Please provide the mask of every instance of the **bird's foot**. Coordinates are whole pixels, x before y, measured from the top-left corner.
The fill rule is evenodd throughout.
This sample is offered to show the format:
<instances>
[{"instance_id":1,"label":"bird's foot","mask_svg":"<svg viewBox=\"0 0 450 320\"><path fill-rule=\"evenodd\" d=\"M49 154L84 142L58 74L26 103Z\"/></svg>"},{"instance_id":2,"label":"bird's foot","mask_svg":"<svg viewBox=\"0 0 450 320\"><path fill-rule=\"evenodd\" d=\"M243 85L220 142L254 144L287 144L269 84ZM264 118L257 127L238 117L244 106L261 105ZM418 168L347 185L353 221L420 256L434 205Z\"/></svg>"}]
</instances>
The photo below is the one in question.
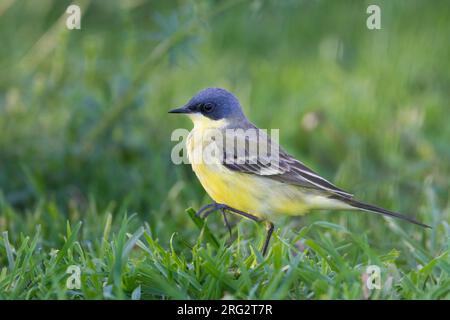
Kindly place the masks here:
<instances>
[{"instance_id":1,"label":"bird's foot","mask_svg":"<svg viewBox=\"0 0 450 320\"><path fill-rule=\"evenodd\" d=\"M222 212L229 211L245 217L257 222L261 222L263 220L251 214L250 214L231 207L227 205L218 203L213 203L203 206L196 214L196 216L204 218L208 217L210 214L218 210L221 210Z\"/></svg>"},{"instance_id":2,"label":"bird's foot","mask_svg":"<svg viewBox=\"0 0 450 320\"><path fill-rule=\"evenodd\" d=\"M198 217L202 218L202 214L203 214L203 218L205 218L211 213L219 209L217 207L216 209L217 203L212 203L204 206L197 211L195 215Z\"/></svg>"},{"instance_id":3,"label":"bird's foot","mask_svg":"<svg viewBox=\"0 0 450 320\"><path fill-rule=\"evenodd\" d=\"M226 215L226 205L216 203L212 203L204 206L196 213L196 216L203 218L207 217L212 213L218 210L220 210L223 216L225 226L226 226L229 232L231 238L232 234L231 225L230 225Z\"/></svg>"},{"instance_id":4,"label":"bird's foot","mask_svg":"<svg viewBox=\"0 0 450 320\"><path fill-rule=\"evenodd\" d=\"M214 203L203 206L196 214L196 216L204 218L208 217L212 213L218 210L220 210L223 216L225 224L229 231L231 238L231 227L226 216L227 212L226 211L232 212L250 219L256 222L262 222L263 220L255 216L250 214L228 206L227 205L214 202ZM266 227L267 231L265 240L263 245L262 252L263 257L267 252L268 247L274 228L274 224L268 221L267 221Z\"/></svg>"}]
</instances>

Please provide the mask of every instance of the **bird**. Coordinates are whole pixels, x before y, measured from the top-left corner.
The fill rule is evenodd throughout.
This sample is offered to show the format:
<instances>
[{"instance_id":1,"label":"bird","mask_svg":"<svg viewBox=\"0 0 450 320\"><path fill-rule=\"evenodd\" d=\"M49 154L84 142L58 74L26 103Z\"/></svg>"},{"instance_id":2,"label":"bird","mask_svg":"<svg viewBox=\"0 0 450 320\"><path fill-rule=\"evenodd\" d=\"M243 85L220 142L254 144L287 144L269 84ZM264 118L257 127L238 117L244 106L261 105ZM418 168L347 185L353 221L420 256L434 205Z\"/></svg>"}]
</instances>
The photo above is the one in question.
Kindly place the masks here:
<instances>
[{"instance_id":1,"label":"bird","mask_svg":"<svg viewBox=\"0 0 450 320\"><path fill-rule=\"evenodd\" d=\"M193 170L201 184L213 201L199 209L195 215L205 218L214 211L222 211L225 222L231 233L231 229L226 218L226 213L233 213L258 222L264 222L266 226L266 234L262 249L262 256L266 255L271 237L274 230L274 223L282 217L299 216L315 210L359 210L397 218L427 228L431 227L406 215L357 200L352 194L334 185L281 148L278 142L270 138L264 130L259 129L248 120L237 97L226 89L218 88L207 88L200 91L181 107L168 111L174 114L185 114L191 119L194 125L186 140L186 151ZM235 132L232 145L223 141L224 137L229 136L229 132ZM208 157L197 157L209 149ZM240 142L245 150L241 151L235 146ZM250 145L256 146L258 151L250 150ZM211 132L216 133L210 138L204 138ZM256 132L256 135L244 134L247 132ZM268 149L276 150L268 155Z\"/></svg>"}]
</instances>

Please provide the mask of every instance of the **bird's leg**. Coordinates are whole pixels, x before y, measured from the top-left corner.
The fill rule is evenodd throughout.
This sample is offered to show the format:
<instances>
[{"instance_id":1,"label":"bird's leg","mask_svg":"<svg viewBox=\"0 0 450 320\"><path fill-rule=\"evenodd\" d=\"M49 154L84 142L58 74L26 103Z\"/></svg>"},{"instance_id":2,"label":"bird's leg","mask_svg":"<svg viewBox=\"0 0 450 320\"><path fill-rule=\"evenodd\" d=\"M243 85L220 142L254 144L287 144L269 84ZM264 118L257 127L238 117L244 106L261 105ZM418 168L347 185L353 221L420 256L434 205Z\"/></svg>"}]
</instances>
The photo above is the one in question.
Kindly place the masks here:
<instances>
[{"instance_id":1,"label":"bird's leg","mask_svg":"<svg viewBox=\"0 0 450 320\"><path fill-rule=\"evenodd\" d=\"M265 240L263 246L262 251L262 255L265 256L267 252L267 251L274 228L274 224L272 222L266 221L266 229L267 231ZM227 210L238 214L257 222L262 222L263 220L257 217L247 213L230 207L225 205L220 205L223 206L222 210Z\"/></svg>"},{"instance_id":2,"label":"bird's leg","mask_svg":"<svg viewBox=\"0 0 450 320\"><path fill-rule=\"evenodd\" d=\"M250 219L256 222L260 222L263 220L255 216L250 214L233 208L223 204L219 204L219 205L221 208L222 209L230 211L245 217Z\"/></svg>"},{"instance_id":3,"label":"bird's leg","mask_svg":"<svg viewBox=\"0 0 450 320\"><path fill-rule=\"evenodd\" d=\"M264 221L261 218L228 206L224 204L213 203L203 206L196 214L196 216L201 216L203 213L203 218L205 218L215 211L220 210L223 215L225 224L229 231L231 237L231 228L226 217L226 211L229 211L245 217L252 220L256 222L260 222ZM266 228L267 232L264 244L262 250L262 255L264 256L266 255L269 244L274 228L274 224L267 221Z\"/></svg>"},{"instance_id":4,"label":"bird's leg","mask_svg":"<svg viewBox=\"0 0 450 320\"><path fill-rule=\"evenodd\" d=\"M198 217L201 217L201 214L205 212L207 214L205 214L206 216L210 214L212 212L216 210L217 210L216 205L217 207L217 203L212 203L207 205L206 205L201 208L197 211L195 215ZM211 212L209 212L210 210Z\"/></svg>"},{"instance_id":5,"label":"bird's leg","mask_svg":"<svg viewBox=\"0 0 450 320\"><path fill-rule=\"evenodd\" d=\"M220 210L227 210L243 216L257 222L263 221L259 218L255 216L239 210L235 209L224 204L214 203L203 206L195 215L200 217L203 213L203 218L205 218L215 211Z\"/></svg>"},{"instance_id":6,"label":"bird's leg","mask_svg":"<svg viewBox=\"0 0 450 320\"><path fill-rule=\"evenodd\" d=\"M203 218L205 218L215 211L220 210L223 216L225 226L226 226L230 234L230 238L232 235L232 230L227 218L225 208L223 208L221 204L215 203L214 203L203 206L195 215L200 217L203 213Z\"/></svg>"},{"instance_id":7,"label":"bird's leg","mask_svg":"<svg viewBox=\"0 0 450 320\"><path fill-rule=\"evenodd\" d=\"M201 217L202 213L203 214L203 218L205 218L215 211L220 210L223 216L225 225L229 231L231 238L231 233L232 233L231 229L231 225L230 225L226 216L226 212L224 207L220 204L216 203L212 203L204 206L196 213L196 216Z\"/></svg>"},{"instance_id":8,"label":"bird's leg","mask_svg":"<svg viewBox=\"0 0 450 320\"><path fill-rule=\"evenodd\" d=\"M225 209L221 209L221 210L223 217L225 226L227 227L230 235L230 239L232 235L232 230L227 218L226 214Z\"/></svg>"},{"instance_id":9,"label":"bird's leg","mask_svg":"<svg viewBox=\"0 0 450 320\"><path fill-rule=\"evenodd\" d=\"M216 203L212 203L204 206L196 213L196 216L201 216L203 213L203 218L205 218L215 211L220 210L223 216L224 222L229 232L231 238L232 233L231 226L229 223L227 218L225 209L220 204Z\"/></svg>"},{"instance_id":10,"label":"bird's leg","mask_svg":"<svg viewBox=\"0 0 450 320\"><path fill-rule=\"evenodd\" d=\"M266 238L263 247L262 252L262 254L264 257L267 251L270 240L274 229L274 224L271 222L267 221L266 223L266 227L267 231Z\"/></svg>"}]
</instances>

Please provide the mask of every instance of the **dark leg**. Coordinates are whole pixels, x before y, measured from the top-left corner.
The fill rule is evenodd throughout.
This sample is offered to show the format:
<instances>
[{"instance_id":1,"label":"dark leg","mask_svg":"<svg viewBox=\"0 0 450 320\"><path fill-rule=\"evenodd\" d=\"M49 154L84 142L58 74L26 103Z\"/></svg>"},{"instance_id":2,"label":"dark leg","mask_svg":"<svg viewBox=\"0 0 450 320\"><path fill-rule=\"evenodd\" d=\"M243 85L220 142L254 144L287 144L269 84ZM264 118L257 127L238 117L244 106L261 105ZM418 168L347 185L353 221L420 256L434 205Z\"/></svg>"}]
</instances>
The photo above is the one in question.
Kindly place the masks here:
<instances>
[{"instance_id":1,"label":"dark leg","mask_svg":"<svg viewBox=\"0 0 450 320\"><path fill-rule=\"evenodd\" d=\"M226 205L220 204L218 205L225 210L227 210L235 213L250 219L257 222L261 222L262 220L259 218L255 216L239 210L233 208Z\"/></svg>"},{"instance_id":2,"label":"dark leg","mask_svg":"<svg viewBox=\"0 0 450 320\"><path fill-rule=\"evenodd\" d=\"M226 214L225 209L221 209L221 210L223 217L225 225L227 228L229 232L230 236L231 239L232 234L232 230L227 218Z\"/></svg>"},{"instance_id":3,"label":"dark leg","mask_svg":"<svg viewBox=\"0 0 450 320\"><path fill-rule=\"evenodd\" d=\"M245 217L252 220L256 222L262 222L263 220L255 216L245 212L235 209L224 204L212 203L213 204L206 205L199 210L196 214L196 216L201 216L203 213L203 218L205 218L215 211L220 210L223 215L225 224L230 232L231 237L231 228L226 217L226 211L229 211ZM268 247L274 228L274 224L268 221L266 226L267 230L266 238L262 249L262 253L263 257L266 254Z\"/></svg>"},{"instance_id":4,"label":"dark leg","mask_svg":"<svg viewBox=\"0 0 450 320\"><path fill-rule=\"evenodd\" d=\"M270 240L274 229L274 224L271 222L267 222L266 229L267 227L267 233L265 241L263 247L262 252L262 254L264 257L267 251Z\"/></svg>"},{"instance_id":5,"label":"dark leg","mask_svg":"<svg viewBox=\"0 0 450 320\"><path fill-rule=\"evenodd\" d=\"M267 221L267 226L266 224L267 232L266 237L262 250L262 254L264 257L266 253L268 248L269 244L274 228L274 224L271 222ZM227 206L226 210L228 210L232 212L234 212L241 215L253 220L257 222L261 222L262 220L261 219L257 217L241 211Z\"/></svg>"},{"instance_id":6,"label":"dark leg","mask_svg":"<svg viewBox=\"0 0 450 320\"><path fill-rule=\"evenodd\" d=\"M204 206L195 215L200 217L203 213L203 218L205 218L215 211L220 210L227 210L233 212L250 219L257 222L263 221L261 219L257 217L247 213L233 208L223 204L216 203L212 203Z\"/></svg>"},{"instance_id":7,"label":"dark leg","mask_svg":"<svg viewBox=\"0 0 450 320\"><path fill-rule=\"evenodd\" d=\"M213 204L209 204L204 206L197 211L196 214L197 217L200 217L202 213L211 209L212 208L216 208L214 207L218 204L215 203L211 203Z\"/></svg>"}]
</instances>

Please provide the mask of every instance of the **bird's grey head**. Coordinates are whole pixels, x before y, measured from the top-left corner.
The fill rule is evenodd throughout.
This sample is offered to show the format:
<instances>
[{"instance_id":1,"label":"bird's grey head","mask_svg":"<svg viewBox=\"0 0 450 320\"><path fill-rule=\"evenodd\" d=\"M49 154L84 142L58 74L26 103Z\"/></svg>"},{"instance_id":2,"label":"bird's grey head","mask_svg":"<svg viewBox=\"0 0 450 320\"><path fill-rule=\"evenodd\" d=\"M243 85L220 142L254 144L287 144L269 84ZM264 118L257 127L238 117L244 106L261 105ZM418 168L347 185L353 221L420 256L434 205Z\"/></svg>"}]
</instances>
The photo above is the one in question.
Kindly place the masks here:
<instances>
[{"instance_id":1,"label":"bird's grey head","mask_svg":"<svg viewBox=\"0 0 450 320\"><path fill-rule=\"evenodd\" d=\"M218 88L207 88L199 92L192 98L189 101L185 106L169 111L171 113L200 114L212 120L220 120L224 119L233 121L245 118L242 109L238 100L233 94L224 89Z\"/></svg>"}]
</instances>

